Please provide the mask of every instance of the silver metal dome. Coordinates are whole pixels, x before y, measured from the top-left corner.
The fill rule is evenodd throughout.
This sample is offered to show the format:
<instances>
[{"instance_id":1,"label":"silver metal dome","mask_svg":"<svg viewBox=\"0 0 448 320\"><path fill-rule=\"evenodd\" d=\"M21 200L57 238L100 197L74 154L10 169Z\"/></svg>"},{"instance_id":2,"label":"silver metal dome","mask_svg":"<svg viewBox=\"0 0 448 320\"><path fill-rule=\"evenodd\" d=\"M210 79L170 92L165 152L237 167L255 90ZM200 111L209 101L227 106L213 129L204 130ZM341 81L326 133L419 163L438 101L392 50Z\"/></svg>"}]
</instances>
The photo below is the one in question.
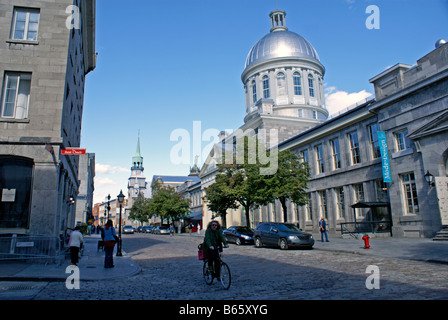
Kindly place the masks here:
<instances>
[{"instance_id":1,"label":"silver metal dome","mask_svg":"<svg viewBox=\"0 0 448 320\"><path fill-rule=\"evenodd\" d=\"M265 61L277 58L287 58L287 57L308 59L317 61L320 64L319 56L313 46L303 37L293 32L287 31L276 31L268 34L261 39L253 46L248 55L246 60L245 69L252 65Z\"/></svg>"}]
</instances>

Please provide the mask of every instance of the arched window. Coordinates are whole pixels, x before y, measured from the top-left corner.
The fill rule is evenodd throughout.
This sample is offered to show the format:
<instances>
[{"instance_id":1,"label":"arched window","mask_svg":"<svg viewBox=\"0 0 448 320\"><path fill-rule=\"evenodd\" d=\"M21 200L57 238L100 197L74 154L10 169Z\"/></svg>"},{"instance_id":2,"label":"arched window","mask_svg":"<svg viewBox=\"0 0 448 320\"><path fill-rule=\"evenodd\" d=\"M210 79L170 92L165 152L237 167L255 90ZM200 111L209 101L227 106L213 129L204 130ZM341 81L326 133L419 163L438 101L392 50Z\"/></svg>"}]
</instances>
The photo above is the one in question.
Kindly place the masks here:
<instances>
[{"instance_id":1,"label":"arched window","mask_svg":"<svg viewBox=\"0 0 448 320\"><path fill-rule=\"evenodd\" d=\"M284 73L283 72L279 72L277 75L277 80L278 96L285 95L286 95L286 78Z\"/></svg>"},{"instance_id":2,"label":"arched window","mask_svg":"<svg viewBox=\"0 0 448 320\"><path fill-rule=\"evenodd\" d=\"M314 80L312 75L310 74L308 77L309 91L310 97L314 97L315 96L314 91Z\"/></svg>"},{"instance_id":3,"label":"arched window","mask_svg":"<svg viewBox=\"0 0 448 320\"><path fill-rule=\"evenodd\" d=\"M252 86L252 97L253 103L256 103L257 101L257 95L256 84L255 80L252 80L251 84Z\"/></svg>"},{"instance_id":4,"label":"arched window","mask_svg":"<svg viewBox=\"0 0 448 320\"><path fill-rule=\"evenodd\" d=\"M264 76L263 77L263 97L265 98L269 98L270 96L269 79L270 78L266 75Z\"/></svg>"},{"instance_id":5,"label":"arched window","mask_svg":"<svg viewBox=\"0 0 448 320\"><path fill-rule=\"evenodd\" d=\"M301 76L299 72L294 72L293 76L294 86L294 94L297 95L302 95L302 91Z\"/></svg>"}]
</instances>

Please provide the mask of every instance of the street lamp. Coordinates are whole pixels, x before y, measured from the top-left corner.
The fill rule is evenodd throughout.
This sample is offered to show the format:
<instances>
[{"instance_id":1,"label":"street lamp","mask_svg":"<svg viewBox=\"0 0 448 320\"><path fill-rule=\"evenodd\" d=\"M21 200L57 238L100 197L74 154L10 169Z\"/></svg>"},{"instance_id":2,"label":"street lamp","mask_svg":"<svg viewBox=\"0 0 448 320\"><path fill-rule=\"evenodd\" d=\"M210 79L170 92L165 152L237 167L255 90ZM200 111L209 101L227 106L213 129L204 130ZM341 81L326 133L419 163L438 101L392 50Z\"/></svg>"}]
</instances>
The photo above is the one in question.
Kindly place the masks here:
<instances>
[{"instance_id":1,"label":"street lamp","mask_svg":"<svg viewBox=\"0 0 448 320\"><path fill-rule=\"evenodd\" d=\"M429 185L429 186L433 186L435 185L434 180L434 175L432 175L427 169L426 175L425 173L424 177L426 181Z\"/></svg>"},{"instance_id":2,"label":"street lamp","mask_svg":"<svg viewBox=\"0 0 448 320\"><path fill-rule=\"evenodd\" d=\"M110 200L111 198L110 193L107 198L108 200L107 207L108 215L108 219L110 219Z\"/></svg>"},{"instance_id":3,"label":"street lamp","mask_svg":"<svg viewBox=\"0 0 448 320\"><path fill-rule=\"evenodd\" d=\"M123 195L122 190L120 190L120 194L117 197L118 201L120 205L119 216L119 240L117 248L117 252L116 256L122 256L122 240L121 229L122 211L122 205L124 201L125 196Z\"/></svg>"}]
</instances>

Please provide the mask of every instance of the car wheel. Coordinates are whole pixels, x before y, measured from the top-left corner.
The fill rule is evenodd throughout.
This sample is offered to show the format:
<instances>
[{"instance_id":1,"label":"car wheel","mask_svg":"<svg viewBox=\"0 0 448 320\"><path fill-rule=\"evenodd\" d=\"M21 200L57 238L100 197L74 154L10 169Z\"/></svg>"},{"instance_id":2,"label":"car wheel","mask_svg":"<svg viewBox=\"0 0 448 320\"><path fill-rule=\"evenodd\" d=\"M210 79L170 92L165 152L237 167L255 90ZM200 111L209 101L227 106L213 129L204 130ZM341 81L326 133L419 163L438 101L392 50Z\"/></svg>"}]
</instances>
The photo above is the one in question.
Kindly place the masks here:
<instances>
[{"instance_id":1,"label":"car wheel","mask_svg":"<svg viewBox=\"0 0 448 320\"><path fill-rule=\"evenodd\" d=\"M241 241L238 237L235 242L235 244L239 246L240 244L241 246Z\"/></svg>"},{"instance_id":2,"label":"car wheel","mask_svg":"<svg viewBox=\"0 0 448 320\"><path fill-rule=\"evenodd\" d=\"M262 247L262 243L260 238L256 237L258 238L255 238L255 245L257 248L261 248Z\"/></svg>"},{"instance_id":3,"label":"car wheel","mask_svg":"<svg viewBox=\"0 0 448 320\"><path fill-rule=\"evenodd\" d=\"M279 246L280 244L280 249L284 250L288 249L288 245L286 239L280 239Z\"/></svg>"}]
</instances>

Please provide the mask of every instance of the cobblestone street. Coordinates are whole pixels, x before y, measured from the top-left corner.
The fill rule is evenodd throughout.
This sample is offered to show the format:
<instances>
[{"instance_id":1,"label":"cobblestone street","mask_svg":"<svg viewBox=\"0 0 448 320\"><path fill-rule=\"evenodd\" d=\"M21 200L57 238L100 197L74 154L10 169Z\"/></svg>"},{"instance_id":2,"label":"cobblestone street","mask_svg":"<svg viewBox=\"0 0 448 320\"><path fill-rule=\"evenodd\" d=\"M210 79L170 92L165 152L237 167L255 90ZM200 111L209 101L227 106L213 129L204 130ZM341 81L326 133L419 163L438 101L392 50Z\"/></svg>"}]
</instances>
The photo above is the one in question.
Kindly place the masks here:
<instances>
[{"instance_id":1,"label":"cobblestone street","mask_svg":"<svg viewBox=\"0 0 448 320\"><path fill-rule=\"evenodd\" d=\"M185 300L293 300L303 299L312 300L324 299L353 300L387 299L400 300L448 299L448 266L415 261L318 250L292 250L284 251L274 248L256 248L252 246L239 246L231 245L225 252L224 259L230 267L232 274L232 285L229 290L224 290L219 284L206 285L202 276L202 262L197 259L197 245L202 241L197 237L136 234L124 236L124 249L130 257L142 267L142 272L132 277L107 281L81 281L79 290L68 290L63 282L49 282L33 299L38 300L164 300L168 299ZM365 271L369 265L378 266L380 274L379 289L366 289L366 279L372 274Z\"/></svg>"}]
</instances>

